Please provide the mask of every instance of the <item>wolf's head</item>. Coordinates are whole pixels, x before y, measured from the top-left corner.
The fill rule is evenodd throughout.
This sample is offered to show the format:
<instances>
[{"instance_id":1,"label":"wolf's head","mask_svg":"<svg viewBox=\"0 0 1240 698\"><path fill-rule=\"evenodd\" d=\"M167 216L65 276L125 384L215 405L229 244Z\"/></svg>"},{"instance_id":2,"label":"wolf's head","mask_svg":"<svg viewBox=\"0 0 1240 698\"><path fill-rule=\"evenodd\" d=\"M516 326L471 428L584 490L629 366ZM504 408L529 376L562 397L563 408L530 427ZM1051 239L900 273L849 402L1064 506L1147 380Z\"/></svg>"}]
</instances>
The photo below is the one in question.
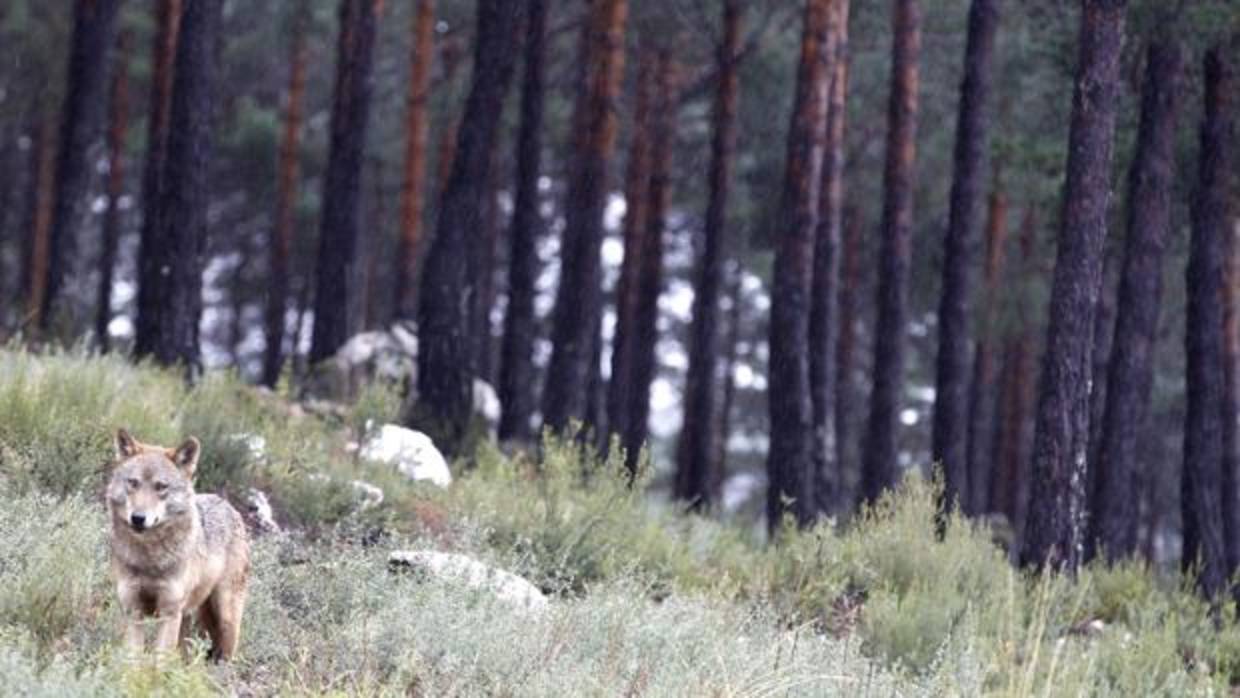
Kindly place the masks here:
<instances>
[{"instance_id":1,"label":"wolf's head","mask_svg":"<svg viewBox=\"0 0 1240 698\"><path fill-rule=\"evenodd\" d=\"M107 490L107 500L114 528L127 528L138 534L172 523L183 521L190 512L194 501L192 478L197 464L201 446L196 438L191 437L174 450L140 443L122 429L116 433L115 444L117 461Z\"/></svg>"}]
</instances>

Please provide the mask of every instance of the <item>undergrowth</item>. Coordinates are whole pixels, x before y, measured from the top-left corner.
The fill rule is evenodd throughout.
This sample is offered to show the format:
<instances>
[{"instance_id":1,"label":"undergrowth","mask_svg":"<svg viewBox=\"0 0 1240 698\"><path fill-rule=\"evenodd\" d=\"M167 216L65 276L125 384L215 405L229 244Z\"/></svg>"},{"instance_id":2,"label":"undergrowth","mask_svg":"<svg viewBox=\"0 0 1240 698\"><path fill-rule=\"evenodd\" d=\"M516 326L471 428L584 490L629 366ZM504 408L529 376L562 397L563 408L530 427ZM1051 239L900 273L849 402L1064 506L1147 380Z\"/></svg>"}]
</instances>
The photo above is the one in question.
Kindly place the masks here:
<instances>
[{"instance_id":1,"label":"undergrowth","mask_svg":"<svg viewBox=\"0 0 1240 698\"><path fill-rule=\"evenodd\" d=\"M934 484L914 477L842 529L826 522L808 531L785 530L769 545L751 528L686 513L648 489L647 459L633 488L618 448L599 455L579 439L546 437L537 452L506 454L485 443L470 461L453 464L455 483L445 490L406 480L391 468L359 461L346 445L397 414L399 402L381 385L366 389L356 406L308 414L284 395L255 390L224 374L187 389L178 374L76 351L37 355L13 348L0 353L0 676L0 693L19 695L563 695L566 690L578 695L865 696L1224 695L1240 675L1240 637L1232 604L1210 608L1183 578L1161 578L1139 563L1087 567L1076 576L1030 576L1011 567L985 527L953 515L941 540L934 535ZM228 666L207 666L201 656L162 665L125 660L118 646L120 619L107 569L106 524L99 493L111 456L111 434L122 425L143 441L172 445L192 433L204 441L199 490L219 491L241 506L250 487L266 490L290 535L255 538L253 586L238 659ZM545 613L512 607L485 593L388 571L387 552L409 548L454 551L524 575L552 598ZM361 507L351 480L364 480L385 490L382 506Z\"/></svg>"}]
</instances>

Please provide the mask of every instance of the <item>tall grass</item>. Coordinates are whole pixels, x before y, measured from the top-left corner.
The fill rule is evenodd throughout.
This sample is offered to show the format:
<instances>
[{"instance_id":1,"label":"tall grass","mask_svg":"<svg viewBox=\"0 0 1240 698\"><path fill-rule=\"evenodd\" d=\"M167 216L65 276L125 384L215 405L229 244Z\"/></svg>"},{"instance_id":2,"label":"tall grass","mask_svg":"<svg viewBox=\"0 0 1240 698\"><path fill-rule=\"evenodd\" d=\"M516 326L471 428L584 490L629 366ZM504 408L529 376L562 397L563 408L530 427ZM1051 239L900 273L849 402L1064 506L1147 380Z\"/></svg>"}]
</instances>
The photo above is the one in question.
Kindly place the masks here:
<instances>
[{"instance_id":1,"label":"tall grass","mask_svg":"<svg viewBox=\"0 0 1240 698\"><path fill-rule=\"evenodd\" d=\"M254 390L223 374L188 389L177 375L71 351L40 356L17 350L0 352L0 676L0 693L27 695L406 695L891 696L1225 695L1240 672L1240 638L1232 604L1210 608L1182 578L1160 578L1140 564L1086 567L1077 577L1031 577L1010 567L986 528L952 516L942 540L934 537L935 485L915 478L841 530L829 525L781 535L776 546L756 540L750 529L688 514L630 481L619 451L599 455L576 439L546 439L539 454L507 457L485 444L447 491L405 481L395 471L356 461L343 444L396 412L396 401L381 387L334 419L300 415L280 396ZM110 457L112 430L122 424L146 441L171 444L192 433L205 441L200 487L235 496L251 485L266 488L294 535L256 539L251 597L238 661L220 668L196 660L160 666L126 661L118 646L119 614L107 570L106 523L96 492ZM525 575L553 597L546 613L513 608L484 593L387 570L386 554L402 548L430 548L460 552ZM383 506L362 510L348 482L364 478L387 491ZM237 435L258 435L266 441L265 457L257 458Z\"/></svg>"}]
</instances>

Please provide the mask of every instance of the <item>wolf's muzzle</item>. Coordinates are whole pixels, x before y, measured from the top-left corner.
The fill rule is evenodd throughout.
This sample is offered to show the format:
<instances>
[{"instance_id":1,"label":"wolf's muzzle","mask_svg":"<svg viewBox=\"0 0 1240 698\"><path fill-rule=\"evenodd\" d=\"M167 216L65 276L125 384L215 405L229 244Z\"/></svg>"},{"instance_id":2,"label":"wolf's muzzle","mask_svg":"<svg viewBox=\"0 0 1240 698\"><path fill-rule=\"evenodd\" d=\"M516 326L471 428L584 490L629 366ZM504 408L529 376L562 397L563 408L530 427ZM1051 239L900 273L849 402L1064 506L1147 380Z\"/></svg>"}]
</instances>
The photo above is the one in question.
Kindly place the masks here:
<instances>
[{"instance_id":1,"label":"wolf's muzzle","mask_svg":"<svg viewBox=\"0 0 1240 698\"><path fill-rule=\"evenodd\" d=\"M131 527L138 531L144 531L147 525L147 517L143 514L135 513L130 516Z\"/></svg>"}]
</instances>

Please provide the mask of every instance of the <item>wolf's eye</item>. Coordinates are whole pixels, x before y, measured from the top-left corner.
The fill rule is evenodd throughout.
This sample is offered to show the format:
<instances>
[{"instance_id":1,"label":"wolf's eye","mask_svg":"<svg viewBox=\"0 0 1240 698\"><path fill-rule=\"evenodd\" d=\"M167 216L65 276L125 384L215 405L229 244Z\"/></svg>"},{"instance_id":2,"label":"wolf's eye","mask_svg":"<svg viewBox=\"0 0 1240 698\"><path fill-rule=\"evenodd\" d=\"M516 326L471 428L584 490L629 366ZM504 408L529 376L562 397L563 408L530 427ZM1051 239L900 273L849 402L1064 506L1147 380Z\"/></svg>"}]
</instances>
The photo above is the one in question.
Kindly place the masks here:
<instances>
[{"instance_id":1,"label":"wolf's eye","mask_svg":"<svg viewBox=\"0 0 1240 698\"><path fill-rule=\"evenodd\" d=\"M141 484L139 480L135 478L129 478L127 481L128 486L132 489L137 489Z\"/></svg>"},{"instance_id":2,"label":"wolf's eye","mask_svg":"<svg viewBox=\"0 0 1240 698\"><path fill-rule=\"evenodd\" d=\"M165 493L168 489L168 484L164 482L157 482L154 486L155 491L158 493Z\"/></svg>"}]
</instances>

